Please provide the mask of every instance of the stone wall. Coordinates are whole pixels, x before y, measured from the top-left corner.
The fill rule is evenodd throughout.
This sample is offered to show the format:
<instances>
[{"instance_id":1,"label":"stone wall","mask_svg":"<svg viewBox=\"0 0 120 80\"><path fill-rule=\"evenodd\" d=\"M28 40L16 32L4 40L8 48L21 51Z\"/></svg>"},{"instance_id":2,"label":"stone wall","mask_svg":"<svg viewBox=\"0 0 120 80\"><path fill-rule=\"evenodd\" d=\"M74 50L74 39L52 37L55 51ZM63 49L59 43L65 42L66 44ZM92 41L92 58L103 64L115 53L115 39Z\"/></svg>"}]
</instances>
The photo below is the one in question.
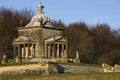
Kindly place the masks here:
<instances>
[{"instance_id":1,"label":"stone wall","mask_svg":"<svg viewBox=\"0 0 120 80\"><path fill-rule=\"evenodd\" d=\"M57 35L57 36L62 34L62 31L60 30L47 28L42 28L42 39L45 40L43 39L48 39L49 38Z\"/></svg>"},{"instance_id":2,"label":"stone wall","mask_svg":"<svg viewBox=\"0 0 120 80\"><path fill-rule=\"evenodd\" d=\"M18 33L19 35L17 36L22 36L31 37L36 40L37 40L36 47L35 45L35 50L36 54L35 57L41 57L42 55L42 46L41 48L42 44L42 31L41 27L34 27L30 28L22 28L18 29Z\"/></svg>"},{"instance_id":3,"label":"stone wall","mask_svg":"<svg viewBox=\"0 0 120 80\"><path fill-rule=\"evenodd\" d=\"M0 75L4 75L9 74L7 75L11 74L9 75L14 74L12 75L17 74L27 74L25 73L29 74L33 73L44 74L44 73L48 75L50 72L50 74L53 73L69 73L67 72L74 73L80 73L78 72L82 73L95 72L120 72L120 65L115 65L113 69L111 69L112 67L110 68L110 66L106 64L102 66L104 67L103 68L99 67L95 67L83 66L66 65L63 65L55 63L40 63L36 64L24 65L18 66L14 66L4 67L0 67ZM106 68L108 68L109 66L109 69Z\"/></svg>"},{"instance_id":4,"label":"stone wall","mask_svg":"<svg viewBox=\"0 0 120 80\"><path fill-rule=\"evenodd\" d=\"M58 36L62 34L62 30L60 30L52 28L42 28L42 45L40 46L43 46L42 50L42 54L46 53L43 51L45 51L44 46L44 40L50 38L51 37Z\"/></svg>"},{"instance_id":5,"label":"stone wall","mask_svg":"<svg viewBox=\"0 0 120 80\"><path fill-rule=\"evenodd\" d=\"M33 73L46 74L48 75L50 73L56 73L57 72L56 67L56 65L52 64L45 63L42 63L38 64L32 64L28 65L14 66L4 67L0 67L0 75L10 75L23 74L27 74L25 73L29 74ZM53 71L53 69L54 69L54 70Z\"/></svg>"},{"instance_id":6,"label":"stone wall","mask_svg":"<svg viewBox=\"0 0 120 80\"><path fill-rule=\"evenodd\" d=\"M19 28L18 31L18 36L22 36L31 37L35 39L36 41L37 39L36 47L36 51L35 49L36 55L35 57L43 57L44 53L44 40L54 36L57 35L61 35L62 33L62 28L61 30L59 29L51 28L47 27L49 28L41 27L33 27L29 28Z\"/></svg>"},{"instance_id":7,"label":"stone wall","mask_svg":"<svg viewBox=\"0 0 120 80\"><path fill-rule=\"evenodd\" d=\"M98 67L94 67L82 66L66 65L56 64L58 63L54 63L50 62L52 63L48 62L50 63L43 63L33 64L27 65L15 66L1 67L0 68L0 75L4 75L9 74L7 75L11 74L9 75L14 74L12 75L19 74L26 74L27 72L27 74L31 73L29 74L34 73L38 73L42 74L43 73L47 74L51 73L49 74L54 73L65 73L69 72L73 73L84 72L82 73L91 72L103 72L103 68Z\"/></svg>"},{"instance_id":8,"label":"stone wall","mask_svg":"<svg viewBox=\"0 0 120 80\"><path fill-rule=\"evenodd\" d=\"M39 39L41 32L42 28L41 30L41 27L34 27L36 28L33 27L31 28L19 28L18 31L18 36L23 36L30 37L30 36L34 38L35 39Z\"/></svg>"}]
</instances>

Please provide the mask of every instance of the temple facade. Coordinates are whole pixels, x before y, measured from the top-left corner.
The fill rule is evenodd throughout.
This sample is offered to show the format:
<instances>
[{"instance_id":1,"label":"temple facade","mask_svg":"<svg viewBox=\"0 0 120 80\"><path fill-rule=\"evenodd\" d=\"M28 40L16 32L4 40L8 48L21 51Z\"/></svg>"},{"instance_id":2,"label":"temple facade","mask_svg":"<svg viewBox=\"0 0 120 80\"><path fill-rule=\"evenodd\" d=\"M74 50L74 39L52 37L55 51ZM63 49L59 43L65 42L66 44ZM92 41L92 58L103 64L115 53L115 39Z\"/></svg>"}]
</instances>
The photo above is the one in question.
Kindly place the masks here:
<instances>
[{"instance_id":1,"label":"temple facade","mask_svg":"<svg viewBox=\"0 0 120 80\"><path fill-rule=\"evenodd\" d=\"M41 4L40 3L37 7L37 11L35 15L33 16L31 20L27 25L23 27L19 27L17 28L18 32L18 37L13 40L14 54L14 58L19 57L21 59L30 58L28 59L33 59L38 58L36 59L43 58L56 59L61 60L65 58L67 58L68 46L67 47L68 41L62 36L64 28L62 27L57 27L52 25L50 21L50 18L45 14L44 10L44 6Z\"/></svg>"}]
</instances>

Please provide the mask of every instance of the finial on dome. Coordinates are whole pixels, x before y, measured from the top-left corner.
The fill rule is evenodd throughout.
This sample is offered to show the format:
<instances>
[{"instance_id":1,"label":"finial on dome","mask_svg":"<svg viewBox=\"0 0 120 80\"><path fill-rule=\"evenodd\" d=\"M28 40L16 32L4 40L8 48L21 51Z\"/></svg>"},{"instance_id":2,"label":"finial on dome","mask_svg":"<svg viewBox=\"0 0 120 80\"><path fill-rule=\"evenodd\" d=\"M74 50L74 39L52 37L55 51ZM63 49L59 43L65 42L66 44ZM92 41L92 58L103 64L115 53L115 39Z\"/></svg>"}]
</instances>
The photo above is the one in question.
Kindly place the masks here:
<instances>
[{"instance_id":1,"label":"finial on dome","mask_svg":"<svg viewBox=\"0 0 120 80\"><path fill-rule=\"evenodd\" d=\"M40 4L38 6L38 12L43 13L44 13L43 8L44 10L44 5L43 7L42 2L40 2Z\"/></svg>"},{"instance_id":2,"label":"finial on dome","mask_svg":"<svg viewBox=\"0 0 120 80\"><path fill-rule=\"evenodd\" d=\"M33 16L31 20L25 27L30 27L43 26L41 25L53 27L50 22L50 18L45 14L44 10L44 6L42 4L42 2L38 4L40 5L37 6L37 13Z\"/></svg>"}]
</instances>

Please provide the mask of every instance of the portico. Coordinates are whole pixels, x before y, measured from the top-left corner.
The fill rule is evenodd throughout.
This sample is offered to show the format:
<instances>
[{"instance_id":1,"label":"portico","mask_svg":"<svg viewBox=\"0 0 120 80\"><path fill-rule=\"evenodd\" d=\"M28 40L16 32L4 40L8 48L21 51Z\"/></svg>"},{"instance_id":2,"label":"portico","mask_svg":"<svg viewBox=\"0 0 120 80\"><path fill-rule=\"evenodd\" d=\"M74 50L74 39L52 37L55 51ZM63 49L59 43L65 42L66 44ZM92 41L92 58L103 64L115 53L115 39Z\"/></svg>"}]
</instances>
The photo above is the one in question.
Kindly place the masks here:
<instances>
[{"instance_id":1,"label":"portico","mask_svg":"<svg viewBox=\"0 0 120 80\"><path fill-rule=\"evenodd\" d=\"M52 58L50 57L55 58L63 58L67 57L67 53L66 52L67 48L67 44L55 43L46 43L45 46L45 52L44 56L48 58Z\"/></svg>"},{"instance_id":2,"label":"portico","mask_svg":"<svg viewBox=\"0 0 120 80\"><path fill-rule=\"evenodd\" d=\"M25 61L27 60L32 62L45 61L53 60L54 61L65 61L67 59L68 53L68 43L67 39L66 39L62 36L63 34L64 26L56 26L52 24L51 23L49 16L46 15L44 11L44 6L41 4L40 3L37 7L37 11L35 15L32 18L28 24L27 24L23 27L19 27L17 28L18 32L18 37L13 40L14 54L14 58L24 59L21 61ZM61 24L60 22L59 24Z\"/></svg>"},{"instance_id":3,"label":"portico","mask_svg":"<svg viewBox=\"0 0 120 80\"><path fill-rule=\"evenodd\" d=\"M14 40L13 44L14 50L14 58L18 57L19 58L31 58L35 57L35 49L36 41L35 40L31 40L30 42L30 38L21 36L21 37L18 38Z\"/></svg>"},{"instance_id":4,"label":"portico","mask_svg":"<svg viewBox=\"0 0 120 80\"><path fill-rule=\"evenodd\" d=\"M44 43L45 48L45 52L44 56L47 58L58 58L56 59L62 58L66 58L67 56L67 49L68 51L67 47L68 49L67 43L68 42L64 40L66 39L64 39L60 36L56 36L58 37L52 37L46 40L45 41L45 45Z\"/></svg>"}]
</instances>

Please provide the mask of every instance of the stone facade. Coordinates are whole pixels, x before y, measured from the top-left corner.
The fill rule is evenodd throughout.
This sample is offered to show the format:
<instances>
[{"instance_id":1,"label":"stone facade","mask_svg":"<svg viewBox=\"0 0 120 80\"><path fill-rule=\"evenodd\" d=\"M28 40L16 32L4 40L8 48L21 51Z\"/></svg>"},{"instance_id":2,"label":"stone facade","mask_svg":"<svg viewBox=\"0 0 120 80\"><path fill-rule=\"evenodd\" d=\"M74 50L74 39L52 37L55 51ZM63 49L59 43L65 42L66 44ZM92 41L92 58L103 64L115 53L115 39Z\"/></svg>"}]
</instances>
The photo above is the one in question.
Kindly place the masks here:
<instances>
[{"instance_id":1,"label":"stone facade","mask_svg":"<svg viewBox=\"0 0 120 80\"><path fill-rule=\"evenodd\" d=\"M51 19L47 17L43 11L43 5L41 4L39 5L38 6L38 10L36 14L37 15L34 15L30 22L31 23L28 23L25 27L21 27L17 28L18 30L18 38L17 38L13 40L14 52L14 57L17 58L15 57L24 58L44 58L42 57L49 58L63 58L67 57L67 45L68 41L64 38L62 36L64 28L56 27L55 27L51 24L49 19Z\"/></svg>"}]
</instances>

